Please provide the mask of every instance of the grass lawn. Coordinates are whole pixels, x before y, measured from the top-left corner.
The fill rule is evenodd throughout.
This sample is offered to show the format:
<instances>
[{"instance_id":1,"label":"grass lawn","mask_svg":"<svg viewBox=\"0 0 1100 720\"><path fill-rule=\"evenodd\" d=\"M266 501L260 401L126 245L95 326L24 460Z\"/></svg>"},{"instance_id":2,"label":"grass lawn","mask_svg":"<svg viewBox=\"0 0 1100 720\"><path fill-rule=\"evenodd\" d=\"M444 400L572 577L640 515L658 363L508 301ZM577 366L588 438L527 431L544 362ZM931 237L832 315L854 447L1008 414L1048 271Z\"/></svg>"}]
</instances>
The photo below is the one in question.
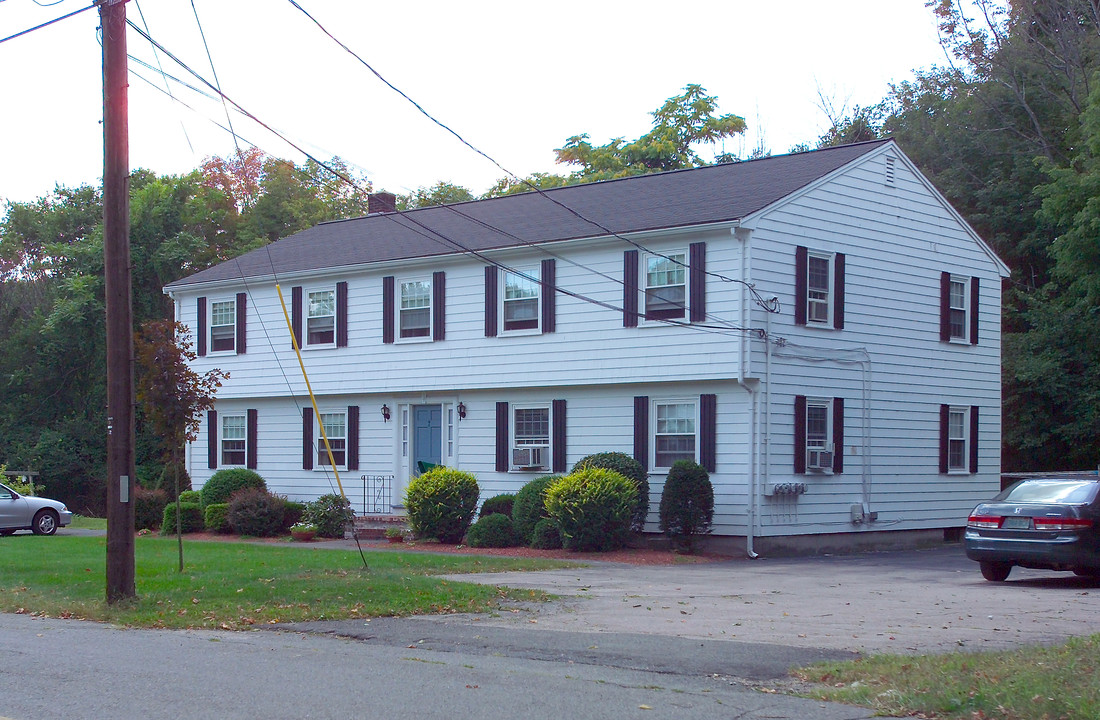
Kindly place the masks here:
<instances>
[{"instance_id":1,"label":"grass lawn","mask_svg":"<svg viewBox=\"0 0 1100 720\"><path fill-rule=\"evenodd\" d=\"M870 706L880 714L966 720L1032 720L1040 718L1051 720L1096 720L1100 715L1100 635L1092 635L1052 647L1029 647L1014 651L923 656L875 656L848 663L825 663L797 671L801 680L823 684L823 690L812 692L813 697Z\"/></svg>"},{"instance_id":2,"label":"grass lawn","mask_svg":"<svg viewBox=\"0 0 1100 720\"><path fill-rule=\"evenodd\" d=\"M106 537L44 536L20 534L2 538L4 562L0 564L0 612L32 613L150 627L243 629L254 624L330 619L491 610L502 599L546 599L542 593L447 581L433 576L452 573L544 569L574 564L546 560L390 552L366 553L369 570L364 569L358 552L305 547L225 542L184 542L184 572L179 574L176 538L138 537L135 542L137 600L109 606L105 603Z\"/></svg>"},{"instance_id":3,"label":"grass lawn","mask_svg":"<svg viewBox=\"0 0 1100 720\"><path fill-rule=\"evenodd\" d=\"M96 518L79 515L74 514L71 524L68 527L84 529L106 530L107 526L107 522L106 518Z\"/></svg>"}]
</instances>

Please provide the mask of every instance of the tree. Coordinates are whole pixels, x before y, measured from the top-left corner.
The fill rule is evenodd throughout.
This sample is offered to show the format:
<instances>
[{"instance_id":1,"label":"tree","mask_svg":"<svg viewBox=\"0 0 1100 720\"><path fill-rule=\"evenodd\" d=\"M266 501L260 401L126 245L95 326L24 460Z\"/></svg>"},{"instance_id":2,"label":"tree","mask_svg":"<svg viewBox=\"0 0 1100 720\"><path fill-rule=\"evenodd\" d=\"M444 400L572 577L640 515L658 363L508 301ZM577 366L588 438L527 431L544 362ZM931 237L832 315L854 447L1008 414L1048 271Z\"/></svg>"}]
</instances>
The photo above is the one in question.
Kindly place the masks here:
<instances>
[{"instance_id":1,"label":"tree","mask_svg":"<svg viewBox=\"0 0 1100 720\"><path fill-rule=\"evenodd\" d=\"M471 201L476 198L466 187L447 182L441 181L432 186L420 188L408 195L398 197L398 210L406 210Z\"/></svg>"}]
</instances>

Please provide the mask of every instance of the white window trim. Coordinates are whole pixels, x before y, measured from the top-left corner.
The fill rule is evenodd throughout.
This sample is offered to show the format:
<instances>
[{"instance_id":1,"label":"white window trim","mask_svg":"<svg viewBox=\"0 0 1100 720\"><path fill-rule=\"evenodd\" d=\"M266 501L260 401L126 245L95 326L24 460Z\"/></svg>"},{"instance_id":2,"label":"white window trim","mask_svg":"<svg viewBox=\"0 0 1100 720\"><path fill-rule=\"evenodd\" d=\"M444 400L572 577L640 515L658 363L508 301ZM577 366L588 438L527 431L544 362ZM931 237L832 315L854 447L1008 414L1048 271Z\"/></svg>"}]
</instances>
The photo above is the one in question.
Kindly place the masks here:
<instances>
[{"instance_id":1,"label":"white window trim","mask_svg":"<svg viewBox=\"0 0 1100 720\"><path fill-rule=\"evenodd\" d=\"M429 274L425 276L412 276L401 278L395 278L394 297L394 343L409 343L430 342L434 340L435 313L433 276ZM409 283L425 283L428 288L428 307L429 311L427 335L407 337L402 337L401 317L402 313L402 286Z\"/></svg>"},{"instance_id":2,"label":"white window trim","mask_svg":"<svg viewBox=\"0 0 1100 720\"><path fill-rule=\"evenodd\" d=\"M811 327L833 329L836 297L836 290L835 253L808 251L806 267L806 326ZM814 291L811 287L809 276L811 262L814 259L827 261L828 294L825 303L827 310L825 319L815 319L811 311L811 296Z\"/></svg>"},{"instance_id":3,"label":"white window trim","mask_svg":"<svg viewBox=\"0 0 1100 720\"><path fill-rule=\"evenodd\" d=\"M948 411L947 435L948 451L947 455L948 469L948 474L959 475L970 475L970 469L970 418L971 406L949 406ZM961 466L951 466L951 441L962 441ZM951 417L955 414L962 414L962 438L956 438L951 436Z\"/></svg>"},{"instance_id":4,"label":"white window trim","mask_svg":"<svg viewBox=\"0 0 1100 720\"><path fill-rule=\"evenodd\" d=\"M541 282L541 269L536 266L518 268L513 272L502 268L499 284L498 295L498 326L500 330L499 334L507 336L530 335L542 334L542 320L543 292ZM507 329L505 315L507 284L507 278L508 274L521 275L534 281L537 289L536 327L532 328L515 329L511 330Z\"/></svg>"},{"instance_id":5,"label":"white window trim","mask_svg":"<svg viewBox=\"0 0 1100 720\"><path fill-rule=\"evenodd\" d=\"M330 470L334 467L328 464L327 450L325 444L325 438L321 431L321 416L326 415L339 415L343 417L345 435L341 438L344 440L344 462L336 465L335 469L339 471L346 471L347 467L348 447L348 416L346 407L338 408L319 408L314 417L314 431L315 445L314 472L324 472ZM334 438L330 435L328 439L330 444Z\"/></svg>"},{"instance_id":6,"label":"white window trim","mask_svg":"<svg viewBox=\"0 0 1100 720\"><path fill-rule=\"evenodd\" d=\"M234 355L238 353L237 340L237 314L236 295L231 296L208 298L209 308L208 314L209 316L207 331L207 355ZM228 303L233 306L232 321L230 325L223 326L219 325L218 327L232 327L233 349L214 350L214 304Z\"/></svg>"},{"instance_id":7,"label":"white window trim","mask_svg":"<svg viewBox=\"0 0 1100 720\"><path fill-rule=\"evenodd\" d=\"M958 308L951 304L950 285L948 295L948 327L950 332L950 315L954 310L963 310L963 330L961 336L950 335L949 342L959 344L970 345L971 315L972 311L970 293L971 277L951 274L950 279L951 284L961 284L963 289L962 294L962 307Z\"/></svg>"},{"instance_id":8,"label":"white window trim","mask_svg":"<svg viewBox=\"0 0 1100 720\"><path fill-rule=\"evenodd\" d=\"M657 464L657 438L658 406L691 404L694 409L694 454L693 461L699 462L700 444L700 429L701 421L699 396L693 397L659 398L650 400L649 425L649 464L652 469L650 474L667 474L672 465L662 466Z\"/></svg>"},{"instance_id":9,"label":"white window trim","mask_svg":"<svg viewBox=\"0 0 1100 720\"><path fill-rule=\"evenodd\" d=\"M541 473L546 473L551 470L553 461L553 410L551 403L516 403L509 406L509 436L510 440L509 455L509 472L528 473L534 472ZM547 439L545 445L532 443L527 445L518 445L515 423L516 412L520 410L546 410L547 416ZM525 467L517 466L513 463L512 450L531 446L543 448L543 464L538 467Z\"/></svg>"},{"instance_id":10,"label":"white window trim","mask_svg":"<svg viewBox=\"0 0 1100 720\"><path fill-rule=\"evenodd\" d=\"M806 415L803 419L805 428L805 446L802 450L806 457L806 472L832 474L832 468L819 469L810 467L809 454L811 450L825 451L832 453L835 460L834 428L833 423L833 398L821 398L807 397L806 402ZM809 415L811 408L823 408L825 412L826 436L822 445L810 445Z\"/></svg>"},{"instance_id":11,"label":"white window trim","mask_svg":"<svg viewBox=\"0 0 1100 720\"><path fill-rule=\"evenodd\" d=\"M246 467L248 459L248 436L247 413L228 413L220 416L218 420L220 425L218 429L218 467ZM231 419L238 419L243 422L244 434L244 438L232 438L232 440L243 440L244 444L243 453L243 460L239 463L229 463L225 461L225 442L231 439L226 437L225 428L226 422Z\"/></svg>"},{"instance_id":12,"label":"white window trim","mask_svg":"<svg viewBox=\"0 0 1100 720\"><path fill-rule=\"evenodd\" d=\"M691 293L690 254L687 248L674 248L659 253L651 252L643 252L639 264L640 276L638 280L638 288L639 292L638 307L639 326L657 327L666 325L670 322L677 323L687 323L690 316L690 300ZM659 260L682 255L682 261L676 264L682 267L684 274L684 290L683 313L681 317L662 319L647 319L646 292L648 288L648 266L651 259Z\"/></svg>"},{"instance_id":13,"label":"white window trim","mask_svg":"<svg viewBox=\"0 0 1100 720\"><path fill-rule=\"evenodd\" d=\"M339 320L338 315L339 311L337 299L338 295L336 285L303 288L303 292L302 345L303 350L336 348L336 337ZM333 341L325 343L313 343L309 342L310 295L318 292L331 292L333 297Z\"/></svg>"}]
</instances>

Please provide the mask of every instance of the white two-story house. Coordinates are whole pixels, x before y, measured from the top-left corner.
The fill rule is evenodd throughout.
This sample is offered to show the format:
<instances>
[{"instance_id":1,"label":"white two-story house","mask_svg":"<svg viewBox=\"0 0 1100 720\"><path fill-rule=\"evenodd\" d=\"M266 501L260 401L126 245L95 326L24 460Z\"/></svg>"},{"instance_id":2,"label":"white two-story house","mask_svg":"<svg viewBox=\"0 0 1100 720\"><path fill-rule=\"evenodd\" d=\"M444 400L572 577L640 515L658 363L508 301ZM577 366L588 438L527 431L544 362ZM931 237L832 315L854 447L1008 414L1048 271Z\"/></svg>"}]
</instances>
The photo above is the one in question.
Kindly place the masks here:
<instances>
[{"instance_id":1,"label":"white two-story house","mask_svg":"<svg viewBox=\"0 0 1100 720\"><path fill-rule=\"evenodd\" d=\"M716 502L714 535L754 550L804 543L820 546L902 531L940 532L961 527L972 505L998 491L1000 462L1000 287L1009 270L889 139L746 162L635 177L399 213L387 207L361 218L324 223L166 286L178 318L195 334L198 372L217 367L231 373L187 458L196 487L220 467L255 467L273 491L304 501L343 488L359 514L400 512L404 487L425 466L444 463L476 474L484 499L546 474L563 473L590 452L625 451L650 472L650 530L667 470L676 459L694 459L709 469ZM290 334L298 343L317 408L311 402Z\"/></svg>"}]
</instances>

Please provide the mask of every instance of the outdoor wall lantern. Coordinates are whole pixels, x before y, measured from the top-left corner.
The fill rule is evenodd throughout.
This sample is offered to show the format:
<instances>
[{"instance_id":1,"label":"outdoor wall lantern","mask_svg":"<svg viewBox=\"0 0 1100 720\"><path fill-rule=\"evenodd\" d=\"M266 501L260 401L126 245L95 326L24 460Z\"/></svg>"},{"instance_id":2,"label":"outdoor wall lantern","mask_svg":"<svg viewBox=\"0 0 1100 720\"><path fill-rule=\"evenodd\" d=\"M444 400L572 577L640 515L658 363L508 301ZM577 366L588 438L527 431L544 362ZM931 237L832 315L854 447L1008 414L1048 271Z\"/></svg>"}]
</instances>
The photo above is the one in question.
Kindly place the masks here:
<instances>
[{"instance_id":1,"label":"outdoor wall lantern","mask_svg":"<svg viewBox=\"0 0 1100 720\"><path fill-rule=\"evenodd\" d=\"M460 419L465 419L467 410L463 402L458 402L457 409L458 415Z\"/></svg>"},{"instance_id":2,"label":"outdoor wall lantern","mask_svg":"<svg viewBox=\"0 0 1100 720\"><path fill-rule=\"evenodd\" d=\"M390 420L391 416L391 411L388 405L384 404L381 408L381 413L385 422Z\"/></svg>"}]
</instances>

